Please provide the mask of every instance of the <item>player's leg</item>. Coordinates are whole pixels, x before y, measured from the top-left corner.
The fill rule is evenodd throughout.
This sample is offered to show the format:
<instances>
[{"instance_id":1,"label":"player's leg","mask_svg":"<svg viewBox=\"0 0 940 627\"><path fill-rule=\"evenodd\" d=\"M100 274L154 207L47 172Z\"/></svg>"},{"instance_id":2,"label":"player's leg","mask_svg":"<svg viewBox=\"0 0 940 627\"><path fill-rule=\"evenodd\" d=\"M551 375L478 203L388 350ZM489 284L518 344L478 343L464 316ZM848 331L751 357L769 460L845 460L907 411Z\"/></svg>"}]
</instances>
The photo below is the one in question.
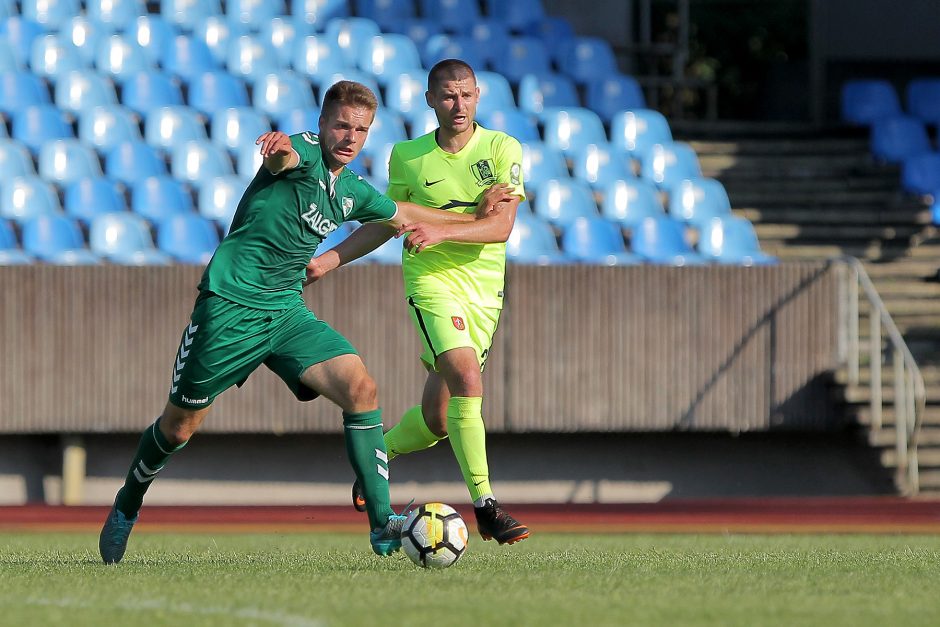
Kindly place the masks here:
<instances>
[{"instance_id":1,"label":"player's leg","mask_svg":"<svg viewBox=\"0 0 940 627\"><path fill-rule=\"evenodd\" d=\"M422 397L422 403L407 410L398 424L384 435L390 461L399 455L426 449L447 437L446 412L450 394L445 381L437 372L429 371Z\"/></svg>"}]
</instances>

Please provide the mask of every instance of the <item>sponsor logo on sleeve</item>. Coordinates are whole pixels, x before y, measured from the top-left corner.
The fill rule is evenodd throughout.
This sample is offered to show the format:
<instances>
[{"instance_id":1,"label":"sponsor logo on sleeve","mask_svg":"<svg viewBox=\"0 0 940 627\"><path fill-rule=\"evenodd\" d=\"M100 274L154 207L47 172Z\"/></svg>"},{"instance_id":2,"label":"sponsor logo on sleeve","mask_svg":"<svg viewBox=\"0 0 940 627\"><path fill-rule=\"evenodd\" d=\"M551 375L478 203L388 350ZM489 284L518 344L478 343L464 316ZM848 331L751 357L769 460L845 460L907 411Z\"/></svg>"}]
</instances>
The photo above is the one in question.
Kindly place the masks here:
<instances>
[{"instance_id":1,"label":"sponsor logo on sleeve","mask_svg":"<svg viewBox=\"0 0 940 627\"><path fill-rule=\"evenodd\" d=\"M521 165L518 163L512 163L510 170L510 182L514 185L519 185L521 181Z\"/></svg>"}]
</instances>

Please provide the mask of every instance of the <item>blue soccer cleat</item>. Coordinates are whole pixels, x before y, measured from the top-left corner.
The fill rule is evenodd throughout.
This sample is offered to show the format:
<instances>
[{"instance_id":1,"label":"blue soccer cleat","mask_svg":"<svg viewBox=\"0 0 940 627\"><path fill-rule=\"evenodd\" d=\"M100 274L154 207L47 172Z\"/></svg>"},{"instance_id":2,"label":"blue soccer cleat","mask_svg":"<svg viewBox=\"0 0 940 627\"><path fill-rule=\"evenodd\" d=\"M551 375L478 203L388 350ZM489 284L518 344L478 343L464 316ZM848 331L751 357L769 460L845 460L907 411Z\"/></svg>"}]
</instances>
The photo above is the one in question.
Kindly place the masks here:
<instances>
[{"instance_id":1,"label":"blue soccer cleat","mask_svg":"<svg viewBox=\"0 0 940 627\"><path fill-rule=\"evenodd\" d=\"M401 533L406 516L404 513L401 515L393 514L389 516L388 521L384 527L376 529L370 532L370 542L373 550L377 555L384 556L388 556L397 551L401 548Z\"/></svg>"},{"instance_id":2,"label":"blue soccer cleat","mask_svg":"<svg viewBox=\"0 0 940 627\"><path fill-rule=\"evenodd\" d=\"M99 541L99 552L105 564L117 564L123 557L126 549L129 536L140 515L128 519L115 505L111 509L100 534Z\"/></svg>"}]
</instances>

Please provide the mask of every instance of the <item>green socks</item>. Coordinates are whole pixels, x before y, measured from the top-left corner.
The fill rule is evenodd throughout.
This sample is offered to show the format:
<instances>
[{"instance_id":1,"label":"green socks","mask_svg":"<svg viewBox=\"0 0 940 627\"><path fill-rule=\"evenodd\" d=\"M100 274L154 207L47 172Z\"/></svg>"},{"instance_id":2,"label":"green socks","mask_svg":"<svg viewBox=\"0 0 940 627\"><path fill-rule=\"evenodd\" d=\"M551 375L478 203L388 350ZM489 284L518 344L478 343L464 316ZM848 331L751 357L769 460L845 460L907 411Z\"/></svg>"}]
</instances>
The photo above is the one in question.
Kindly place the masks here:
<instances>
[{"instance_id":1,"label":"green socks","mask_svg":"<svg viewBox=\"0 0 940 627\"><path fill-rule=\"evenodd\" d=\"M385 434L385 443L390 461L400 454L405 454L429 448L434 445L443 438L436 436L427 426L423 417L421 406L417 405L407 410L399 423Z\"/></svg>"},{"instance_id":2,"label":"green socks","mask_svg":"<svg viewBox=\"0 0 940 627\"><path fill-rule=\"evenodd\" d=\"M450 442L473 501L492 493L490 485L485 443L485 428L482 416L482 397L453 397L448 401L447 414L447 428Z\"/></svg>"},{"instance_id":3,"label":"green socks","mask_svg":"<svg viewBox=\"0 0 940 627\"><path fill-rule=\"evenodd\" d=\"M384 527L393 511L390 504L388 460L382 428L381 409L368 412L353 414L343 412L343 420L347 455L356 475L365 497L370 530Z\"/></svg>"},{"instance_id":4,"label":"green socks","mask_svg":"<svg viewBox=\"0 0 940 627\"><path fill-rule=\"evenodd\" d=\"M119 490L116 500L116 506L126 517L131 518L136 516L142 504L144 496L152 481L164 466L171 455L184 447L186 443L174 447L168 443L166 439L159 430L159 419L144 431L140 439L134 459L126 477L124 486Z\"/></svg>"}]
</instances>

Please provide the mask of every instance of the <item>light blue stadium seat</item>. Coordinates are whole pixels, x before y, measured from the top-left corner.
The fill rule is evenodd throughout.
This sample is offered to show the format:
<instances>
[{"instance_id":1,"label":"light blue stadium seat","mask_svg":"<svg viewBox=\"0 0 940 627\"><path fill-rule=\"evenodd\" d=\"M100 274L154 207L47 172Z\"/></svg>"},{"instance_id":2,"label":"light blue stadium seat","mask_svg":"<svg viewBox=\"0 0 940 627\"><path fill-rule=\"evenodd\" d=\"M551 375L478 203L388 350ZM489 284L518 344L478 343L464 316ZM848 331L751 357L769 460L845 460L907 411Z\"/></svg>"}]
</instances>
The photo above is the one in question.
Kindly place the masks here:
<instances>
[{"instance_id":1,"label":"light blue stadium seat","mask_svg":"<svg viewBox=\"0 0 940 627\"><path fill-rule=\"evenodd\" d=\"M878 118L902 114L899 98L893 85L889 81L878 79L847 80L842 86L840 99L842 121L853 125L868 126Z\"/></svg>"},{"instance_id":2,"label":"light blue stadium seat","mask_svg":"<svg viewBox=\"0 0 940 627\"><path fill-rule=\"evenodd\" d=\"M252 92L253 106L271 117L277 117L283 113L295 109L312 107L316 104L313 99L312 90L308 81L301 76L292 72L285 71L277 75L267 75L254 83Z\"/></svg>"},{"instance_id":3,"label":"light blue stadium seat","mask_svg":"<svg viewBox=\"0 0 940 627\"><path fill-rule=\"evenodd\" d=\"M513 263L520 264L545 266L568 263L570 261L560 252L553 229L548 223L536 217L527 209L520 205L512 230L506 244L506 250L507 260Z\"/></svg>"},{"instance_id":4,"label":"light blue stadium seat","mask_svg":"<svg viewBox=\"0 0 940 627\"><path fill-rule=\"evenodd\" d=\"M182 143L192 141L204 141L208 139L203 121L196 110L187 106L175 106L157 109L148 113L145 122L145 139L147 143L168 153Z\"/></svg>"},{"instance_id":5,"label":"light blue stadium seat","mask_svg":"<svg viewBox=\"0 0 940 627\"><path fill-rule=\"evenodd\" d=\"M422 16L437 21L447 32L461 33L468 32L473 23L481 18L480 9L477 0L419 0Z\"/></svg>"},{"instance_id":6,"label":"light blue stadium seat","mask_svg":"<svg viewBox=\"0 0 940 627\"><path fill-rule=\"evenodd\" d=\"M901 166L901 185L904 190L912 194L921 195L934 194L940 187L940 153L934 152L928 152L915 155L904 159Z\"/></svg>"},{"instance_id":7,"label":"light blue stadium seat","mask_svg":"<svg viewBox=\"0 0 940 627\"><path fill-rule=\"evenodd\" d=\"M141 139L138 124L134 114L129 108L120 105L97 106L88 111L82 112L79 117L78 135L82 142L93 147L99 151L106 152L118 144L125 141L135 141Z\"/></svg>"},{"instance_id":8,"label":"light blue stadium seat","mask_svg":"<svg viewBox=\"0 0 940 627\"><path fill-rule=\"evenodd\" d=\"M497 58L504 54L505 49L512 36L509 27L506 22L497 19L487 18L482 18L471 24L466 34L475 42L486 65L493 68Z\"/></svg>"},{"instance_id":9,"label":"light blue stadium seat","mask_svg":"<svg viewBox=\"0 0 940 627\"><path fill-rule=\"evenodd\" d=\"M170 257L154 248L150 227L144 219L134 213L112 213L98 216L92 222L89 233L89 246L92 252L114 263L125 265L166 265L172 262Z\"/></svg>"},{"instance_id":10,"label":"light blue stadium seat","mask_svg":"<svg viewBox=\"0 0 940 627\"><path fill-rule=\"evenodd\" d=\"M226 17L231 21L253 27L270 21L276 17L286 14L286 7L283 0L226 0L225 7Z\"/></svg>"},{"instance_id":11,"label":"light blue stadium seat","mask_svg":"<svg viewBox=\"0 0 940 627\"><path fill-rule=\"evenodd\" d=\"M407 137L404 125L398 114L384 107L378 107L363 150L366 156L370 156L387 144L404 141Z\"/></svg>"},{"instance_id":12,"label":"light blue stadium seat","mask_svg":"<svg viewBox=\"0 0 940 627\"><path fill-rule=\"evenodd\" d=\"M564 43L558 54L559 69L580 84L586 84L595 79L611 76L619 72L615 58L609 42L598 37L576 37L575 39Z\"/></svg>"},{"instance_id":13,"label":"light blue stadium seat","mask_svg":"<svg viewBox=\"0 0 940 627\"><path fill-rule=\"evenodd\" d=\"M210 137L213 142L230 151L235 151L243 146L251 146L256 148L255 141L262 134L272 130L270 122L261 112L248 107L221 109L211 116Z\"/></svg>"},{"instance_id":14,"label":"light blue stadium seat","mask_svg":"<svg viewBox=\"0 0 940 627\"><path fill-rule=\"evenodd\" d=\"M366 86L372 91L376 98L380 107L383 104L377 81L371 75L361 71L353 69L349 69L334 73L318 77L317 76L319 96L318 103L321 107L327 91L334 84L342 80L354 81Z\"/></svg>"},{"instance_id":15,"label":"light blue stadium seat","mask_svg":"<svg viewBox=\"0 0 940 627\"><path fill-rule=\"evenodd\" d=\"M168 176L153 176L134 181L130 187L131 203L131 210L151 223L156 224L173 215L184 213L193 213L193 205L190 193L186 186L180 181Z\"/></svg>"},{"instance_id":16,"label":"light blue stadium seat","mask_svg":"<svg viewBox=\"0 0 940 627\"><path fill-rule=\"evenodd\" d=\"M714 217L725 217L731 215L731 204L724 186L716 179L703 177L682 180L670 187L668 206L670 217L687 223L699 229Z\"/></svg>"},{"instance_id":17,"label":"light blue stadium seat","mask_svg":"<svg viewBox=\"0 0 940 627\"><path fill-rule=\"evenodd\" d=\"M642 177L652 182L662 189L668 189L683 179L697 178L702 176L700 167L696 153L686 142L672 142L652 145L648 151L640 156Z\"/></svg>"},{"instance_id":18,"label":"light blue stadium seat","mask_svg":"<svg viewBox=\"0 0 940 627\"><path fill-rule=\"evenodd\" d=\"M485 71L474 71L477 79L477 85L480 90L480 97L477 109L477 115L486 115L494 111L505 111L515 109L516 107L511 86L505 77L498 73Z\"/></svg>"},{"instance_id":19,"label":"light blue stadium seat","mask_svg":"<svg viewBox=\"0 0 940 627\"><path fill-rule=\"evenodd\" d=\"M262 23L257 36L263 41L271 45L277 54L282 68L291 67L297 43L307 36L313 35L314 31L312 26L302 21L293 19L289 16L279 16Z\"/></svg>"},{"instance_id":20,"label":"light blue stadium seat","mask_svg":"<svg viewBox=\"0 0 940 627\"><path fill-rule=\"evenodd\" d=\"M570 178L565 158L562 152L539 141L523 142L523 158L522 167L524 184L527 192L537 194L543 185L549 180Z\"/></svg>"},{"instance_id":21,"label":"light blue stadium seat","mask_svg":"<svg viewBox=\"0 0 940 627\"><path fill-rule=\"evenodd\" d=\"M61 209L58 197L52 184L36 176L24 176L10 179L4 178L0 181L0 218L10 219L20 223L34 216L52 213L60 213Z\"/></svg>"},{"instance_id":22,"label":"light blue stadium seat","mask_svg":"<svg viewBox=\"0 0 940 627\"><path fill-rule=\"evenodd\" d=\"M23 66L17 56L13 46L7 39L0 39L0 74L10 72L22 70Z\"/></svg>"},{"instance_id":23,"label":"light blue stadium seat","mask_svg":"<svg viewBox=\"0 0 940 627\"><path fill-rule=\"evenodd\" d=\"M358 52L373 37L381 34L380 28L374 21L360 17L349 17L330 20L326 25L325 36L328 40L337 44L342 52L347 66L355 67Z\"/></svg>"},{"instance_id":24,"label":"light blue stadium seat","mask_svg":"<svg viewBox=\"0 0 940 627\"><path fill-rule=\"evenodd\" d=\"M493 68L514 84L518 84L526 74L545 74L551 71L550 58L547 49L542 40L532 37L518 36L512 38L500 48L500 52L493 60Z\"/></svg>"},{"instance_id":25,"label":"light blue stadium seat","mask_svg":"<svg viewBox=\"0 0 940 627\"><path fill-rule=\"evenodd\" d=\"M123 31L129 28L139 16L147 13L145 0L85 0L86 11L89 18L99 23L107 25L112 31Z\"/></svg>"},{"instance_id":26,"label":"light blue stadium seat","mask_svg":"<svg viewBox=\"0 0 940 627\"><path fill-rule=\"evenodd\" d=\"M143 14L134 20L126 32L130 36L145 50L152 64L162 63L177 34L176 27L158 14Z\"/></svg>"},{"instance_id":27,"label":"light blue stadium seat","mask_svg":"<svg viewBox=\"0 0 940 627\"><path fill-rule=\"evenodd\" d=\"M279 56L272 45L252 35L242 35L230 42L226 59L226 67L229 72L250 82L269 74L278 72L282 69Z\"/></svg>"},{"instance_id":28,"label":"light blue stadium seat","mask_svg":"<svg viewBox=\"0 0 940 627\"><path fill-rule=\"evenodd\" d=\"M527 34L539 37L546 45L555 65L560 66L559 52L566 50L570 42L574 40L576 35L570 23L565 17L557 16L546 16L537 22L529 24L523 31Z\"/></svg>"},{"instance_id":29,"label":"light blue stadium seat","mask_svg":"<svg viewBox=\"0 0 940 627\"><path fill-rule=\"evenodd\" d=\"M95 60L95 65L98 71L107 75L117 82L121 82L143 72L149 71L154 68L145 50L130 36L114 34L101 40L98 44Z\"/></svg>"},{"instance_id":30,"label":"light blue stadium seat","mask_svg":"<svg viewBox=\"0 0 940 627\"><path fill-rule=\"evenodd\" d=\"M607 76L594 78L588 82L585 105L599 114L605 123L610 123L615 116L627 110L645 109L646 101L642 88L635 78L620 74L614 74Z\"/></svg>"},{"instance_id":31,"label":"light blue stadium seat","mask_svg":"<svg viewBox=\"0 0 940 627\"><path fill-rule=\"evenodd\" d=\"M398 238L392 237L380 246L368 254L353 262L354 263L366 263L386 265L401 265L401 260L404 237Z\"/></svg>"},{"instance_id":32,"label":"light blue stadium seat","mask_svg":"<svg viewBox=\"0 0 940 627\"><path fill-rule=\"evenodd\" d=\"M350 16L350 9L348 0L290 0L290 12L292 16L322 31L333 18L344 18Z\"/></svg>"},{"instance_id":33,"label":"light blue stadium seat","mask_svg":"<svg viewBox=\"0 0 940 627\"><path fill-rule=\"evenodd\" d=\"M20 142L5 138L0 139L0 170L3 174L0 182L1 184L3 179L24 176L31 176L36 174L31 155L25 145Z\"/></svg>"},{"instance_id":34,"label":"light blue stadium seat","mask_svg":"<svg viewBox=\"0 0 940 627\"><path fill-rule=\"evenodd\" d=\"M557 148L567 155L572 155L590 144L607 145L607 136L602 121L593 111L583 108L566 108L546 109L541 115L544 126L543 139L547 145Z\"/></svg>"},{"instance_id":35,"label":"light blue stadium seat","mask_svg":"<svg viewBox=\"0 0 940 627\"><path fill-rule=\"evenodd\" d=\"M160 0L160 15L171 24L184 31L190 32L199 24L211 16L223 15L220 0Z\"/></svg>"},{"instance_id":36,"label":"light blue stadium seat","mask_svg":"<svg viewBox=\"0 0 940 627\"><path fill-rule=\"evenodd\" d=\"M219 243L218 232L212 222L196 214L179 214L168 217L157 225L157 249L173 257L176 261L189 264L204 265L208 263Z\"/></svg>"},{"instance_id":37,"label":"light blue stadium seat","mask_svg":"<svg viewBox=\"0 0 940 627\"><path fill-rule=\"evenodd\" d=\"M376 189L384 192L387 188L389 175L388 168L394 144L388 143L372 152L371 159L371 163L369 169L370 181Z\"/></svg>"},{"instance_id":38,"label":"light blue stadium seat","mask_svg":"<svg viewBox=\"0 0 940 627\"><path fill-rule=\"evenodd\" d=\"M316 255L319 255L335 247L349 236L355 228L354 224L349 222L343 222L333 231L326 236L316 248Z\"/></svg>"},{"instance_id":39,"label":"light blue stadium seat","mask_svg":"<svg viewBox=\"0 0 940 627\"><path fill-rule=\"evenodd\" d=\"M545 15L541 0L515 0L508 2L501 0L484 0L484 7L487 15L506 24L512 31L523 32L529 30L543 20Z\"/></svg>"},{"instance_id":40,"label":"light blue stadium seat","mask_svg":"<svg viewBox=\"0 0 940 627\"><path fill-rule=\"evenodd\" d=\"M229 108L248 107L249 103L248 89L242 79L224 71L212 71L193 77L189 84L188 104L205 116L210 116L218 111Z\"/></svg>"},{"instance_id":41,"label":"light blue stadium seat","mask_svg":"<svg viewBox=\"0 0 940 627\"><path fill-rule=\"evenodd\" d=\"M101 214L127 210L127 204L120 186L118 182L104 177L83 178L72 182L65 187L64 198L64 210L67 215L88 225L94 217Z\"/></svg>"},{"instance_id":42,"label":"light blue stadium seat","mask_svg":"<svg viewBox=\"0 0 940 627\"><path fill-rule=\"evenodd\" d=\"M705 259L693 250L686 239L684 223L672 219L666 216L645 218L632 230L631 243L632 251L651 263L679 266L698 265L705 263Z\"/></svg>"},{"instance_id":43,"label":"light blue stadium seat","mask_svg":"<svg viewBox=\"0 0 940 627\"><path fill-rule=\"evenodd\" d=\"M527 114L515 108L501 110L491 110L477 115L477 119L483 127L504 132L523 143L540 141L540 136L534 119Z\"/></svg>"},{"instance_id":44,"label":"light blue stadium seat","mask_svg":"<svg viewBox=\"0 0 940 627\"><path fill-rule=\"evenodd\" d=\"M131 184L135 181L152 176L160 176L166 174L166 164L155 148L142 141L127 141L116 145L106 153L105 164L105 172L108 177L125 184Z\"/></svg>"},{"instance_id":45,"label":"light blue stadium seat","mask_svg":"<svg viewBox=\"0 0 940 627\"><path fill-rule=\"evenodd\" d=\"M422 55L422 60L424 60L423 51L425 50L428 40L435 35L443 34L443 30L442 26L433 20L422 18L407 18L398 23L390 26L387 31L405 35L413 41Z\"/></svg>"},{"instance_id":46,"label":"light blue stadium seat","mask_svg":"<svg viewBox=\"0 0 940 627\"><path fill-rule=\"evenodd\" d=\"M626 179L609 182L603 189L603 199L601 205L601 214L605 219L619 223L622 227L633 230L646 217L665 217L665 211L659 196L659 190L650 182L640 179Z\"/></svg>"},{"instance_id":47,"label":"light blue stadium seat","mask_svg":"<svg viewBox=\"0 0 940 627\"><path fill-rule=\"evenodd\" d=\"M175 178L189 183L197 188L204 181L214 177L230 175L234 173L231 161L226 151L207 141L190 141L174 146L171 151L171 172Z\"/></svg>"},{"instance_id":48,"label":"light blue stadium seat","mask_svg":"<svg viewBox=\"0 0 940 627\"><path fill-rule=\"evenodd\" d=\"M18 247L15 235L13 229L6 220L0 219L0 266L23 265L28 265L35 261L33 257Z\"/></svg>"},{"instance_id":49,"label":"light blue stadium seat","mask_svg":"<svg viewBox=\"0 0 940 627\"><path fill-rule=\"evenodd\" d=\"M250 34L249 27L239 22L232 22L222 15L210 16L203 21L196 25L192 33L193 38L205 43L217 65L221 67L225 65L231 44L239 37Z\"/></svg>"},{"instance_id":50,"label":"light blue stadium seat","mask_svg":"<svg viewBox=\"0 0 940 627\"><path fill-rule=\"evenodd\" d=\"M579 217L595 217L599 215L592 191L585 183L571 179L553 179L542 184L534 201L534 213L554 226L563 228Z\"/></svg>"},{"instance_id":51,"label":"light blue stadium seat","mask_svg":"<svg viewBox=\"0 0 940 627\"><path fill-rule=\"evenodd\" d=\"M377 23L384 32L398 32L394 29L405 20L416 18L415 0L357 0L356 5L358 15L369 19Z\"/></svg>"},{"instance_id":52,"label":"light blue stadium seat","mask_svg":"<svg viewBox=\"0 0 940 627\"><path fill-rule=\"evenodd\" d=\"M395 77L404 72L417 71L422 70L418 50L413 42L404 35L396 34L384 34L372 37L364 41L359 48L356 63L358 68L374 76L381 86L385 86Z\"/></svg>"},{"instance_id":53,"label":"light blue stadium seat","mask_svg":"<svg viewBox=\"0 0 940 627\"><path fill-rule=\"evenodd\" d=\"M164 72L188 82L195 77L205 73L221 69L221 65L214 58L208 46L205 42L194 37L179 35L172 38L168 43L163 61L162 60Z\"/></svg>"},{"instance_id":54,"label":"light blue stadium seat","mask_svg":"<svg viewBox=\"0 0 940 627\"><path fill-rule=\"evenodd\" d=\"M43 145L54 140L75 137L71 124L67 121L65 112L52 105L46 104L30 106L14 114L12 124L12 137L21 142L34 153L38 153Z\"/></svg>"},{"instance_id":55,"label":"light blue stadium seat","mask_svg":"<svg viewBox=\"0 0 940 627\"><path fill-rule=\"evenodd\" d=\"M251 144L247 144L240 147L234 151L235 157L235 172L238 177L246 182L252 180L256 175L263 164L263 158L260 153L260 147Z\"/></svg>"},{"instance_id":56,"label":"light blue stadium seat","mask_svg":"<svg viewBox=\"0 0 940 627\"><path fill-rule=\"evenodd\" d=\"M707 259L721 263L749 266L775 264L778 259L764 253L761 249L752 223L747 219L731 215L711 218L702 227L697 249Z\"/></svg>"},{"instance_id":57,"label":"light blue stadium seat","mask_svg":"<svg viewBox=\"0 0 940 627\"><path fill-rule=\"evenodd\" d=\"M14 0L0 0L0 19L4 19L17 14L17 8Z\"/></svg>"},{"instance_id":58,"label":"light blue stadium seat","mask_svg":"<svg viewBox=\"0 0 940 627\"><path fill-rule=\"evenodd\" d=\"M627 251L621 229L618 225L600 217L579 217L565 227L561 237L562 249L566 255L576 261L583 263L610 266L636 264L642 262L641 258Z\"/></svg>"},{"instance_id":59,"label":"light blue stadium seat","mask_svg":"<svg viewBox=\"0 0 940 627\"><path fill-rule=\"evenodd\" d=\"M109 25L97 22L85 15L76 15L66 22L58 31L59 36L72 43L80 56L84 66L89 67L93 66L97 48L101 40L114 32Z\"/></svg>"},{"instance_id":60,"label":"light blue stadium seat","mask_svg":"<svg viewBox=\"0 0 940 627\"><path fill-rule=\"evenodd\" d=\"M98 263L100 259L85 247L83 235L79 226L74 220L62 214L52 213L35 216L23 222L22 229L23 250L49 263L63 263L63 265L85 265Z\"/></svg>"},{"instance_id":61,"label":"light blue stadium seat","mask_svg":"<svg viewBox=\"0 0 940 627\"><path fill-rule=\"evenodd\" d=\"M911 80L907 85L905 92L906 96L907 109L909 113L927 124L934 126L940 126L940 77L934 78L923 77Z\"/></svg>"},{"instance_id":62,"label":"light blue stadium seat","mask_svg":"<svg viewBox=\"0 0 940 627\"><path fill-rule=\"evenodd\" d=\"M612 149L607 144L601 145L590 144L572 154L574 178L585 182L593 189L599 189L611 181L635 178L629 158L626 154Z\"/></svg>"},{"instance_id":63,"label":"light blue stadium seat","mask_svg":"<svg viewBox=\"0 0 940 627\"><path fill-rule=\"evenodd\" d=\"M665 117L657 111L649 109L634 109L620 112L614 115L611 124L611 143L615 148L625 151L635 157L648 151L650 147L656 144L665 144L673 141L672 133Z\"/></svg>"},{"instance_id":64,"label":"light blue stadium seat","mask_svg":"<svg viewBox=\"0 0 940 627\"><path fill-rule=\"evenodd\" d=\"M197 203L198 213L204 217L215 222L221 228L223 232L227 232L235 213L239 202L246 188L245 182L232 174L231 176L217 177L206 180L198 190Z\"/></svg>"},{"instance_id":65,"label":"light blue stadium seat","mask_svg":"<svg viewBox=\"0 0 940 627\"><path fill-rule=\"evenodd\" d=\"M20 15L13 15L4 19L0 19L0 38L4 38L9 41L13 48L20 66L25 68L28 62L33 40L45 33L46 29L43 25Z\"/></svg>"},{"instance_id":66,"label":"light blue stadium seat","mask_svg":"<svg viewBox=\"0 0 940 627\"><path fill-rule=\"evenodd\" d=\"M323 34L306 35L297 40L292 55L291 65L299 74L314 77L320 77L343 71L347 69L351 69L342 50L336 42L329 39Z\"/></svg>"},{"instance_id":67,"label":"light blue stadium seat","mask_svg":"<svg viewBox=\"0 0 940 627\"><path fill-rule=\"evenodd\" d=\"M100 164L97 155L93 149L76 139L59 139L42 144L40 148L38 158L38 172L41 177L49 181L62 185L87 177L102 176Z\"/></svg>"},{"instance_id":68,"label":"light blue stadium seat","mask_svg":"<svg viewBox=\"0 0 940 627\"><path fill-rule=\"evenodd\" d=\"M519 108L534 115L541 115L545 109L579 107L580 103L574 82L567 76L555 73L534 74L528 73L521 78L518 86Z\"/></svg>"},{"instance_id":69,"label":"light blue stadium seat","mask_svg":"<svg viewBox=\"0 0 940 627\"><path fill-rule=\"evenodd\" d=\"M143 117L150 111L168 106L175 106L183 104L182 94L179 86L169 75L157 70L151 70L134 75L125 80L122 86L122 92L121 103Z\"/></svg>"},{"instance_id":70,"label":"light blue stadium seat","mask_svg":"<svg viewBox=\"0 0 940 627\"><path fill-rule=\"evenodd\" d=\"M29 64L31 70L36 75L53 81L60 75L70 71L84 69L85 64L77 48L69 41L59 34L44 34L33 40Z\"/></svg>"},{"instance_id":71,"label":"light blue stadium seat","mask_svg":"<svg viewBox=\"0 0 940 627\"><path fill-rule=\"evenodd\" d=\"M921 153L930 151L931 146L925 123L917 117L905 115L898 115L878 119L872 122L870 138L871 151L874 157L880 161L893 164L899 163L908 157Z\"/></svg>"},{"instance_id":72,"label":"light blue stadium seat","mask_svg":"<svg viewBox=\"0 0 940 627\"><path fill-rule=\"evenodd\" d=\"M409 139L414 139L437 129L439 125L434 111L430 109L426 108L422 110L415 111L406 116L406 121L409 131Z\"/></svg>"},{"instance_id":73,"label":"light blue stadium seat","mask_svg":"<svg viewBox=\"0 0 940 627\"><path fill-rule=\"evenodd\" d=\"M469 35L436 34L428 38L423 48L421 56L424 67L430 69L439 61L450 58L454 58L462 60L469 64L474 69L486 67L485 57L476 41Z\"/></svg>"},{"instance_id":74,"label":"light blue stadium seat","mask_svg":"<svg viewBox=\"0 0 940 627\"><path fill-rule=\"evenodd\" d=\"M27 19L39 24L48 29L55 30L63 24L70 18L80 12L80 0L21 0L22 15Z\"/></svg>"},{"instance_id":75,"label":"light blue stadium seat","mask_svg":"<svg viewBox=\"0 0 940 627\"><path fill-rule=\"evenodd\" d=\"M50 104L49 92L41 78L31 72L23 70L7 72L0 74L0 112L9 115L34 105Z\"/></svg>"},{"instance_id":76,"label":"light blue stadium seat","mask_svg":"<svg viewBox=\"0 0 940 627\"><path fill-rule=\"evenodd\" d=\"M74 115L78 115L82 112L98 106L104 106L118 104L115 88L111 81L93 70L80 70L66 73L60 76L56 83L54 96L55 104L60 108Z\"/></svg>"},{"instance_id":77,"label":"light blue stadium seat","mask_svg":"<svg viewBox=\"0 0 940 627\"><path fill-rule=\"evenodd\" d=\"M312 107L293 109L281 113L276 119L276 123L277 129L289 135L293 135L299 133L307 131L318 132L320 111L319 107L313 106Z\"/></svg>"},{"instance_id":78,"label":"light blue stadium seat","mask_svg":"<svg viewBox=\"0 0 940 627\"><path fill-rule=\"evenodd\" d=\"M407 115L415 111L427 108L425 97L427 86L428 71L422 70L415 70L402 73L390 80L385 89L385 103L388 108L401 114Z\"/></svg>"}]
</instances>

